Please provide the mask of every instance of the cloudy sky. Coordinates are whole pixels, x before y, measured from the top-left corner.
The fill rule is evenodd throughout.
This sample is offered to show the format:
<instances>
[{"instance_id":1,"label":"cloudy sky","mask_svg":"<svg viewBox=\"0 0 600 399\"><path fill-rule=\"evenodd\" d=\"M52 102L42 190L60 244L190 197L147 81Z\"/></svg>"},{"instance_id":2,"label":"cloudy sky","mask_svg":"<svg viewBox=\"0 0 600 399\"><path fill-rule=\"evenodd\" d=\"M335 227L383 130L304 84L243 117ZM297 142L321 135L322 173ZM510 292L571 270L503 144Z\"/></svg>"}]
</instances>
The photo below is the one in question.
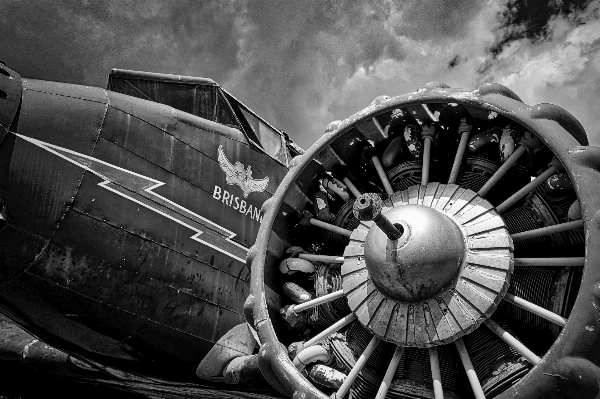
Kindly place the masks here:
<instances>
[{"instance_id":1,"label":"cloudy sky","mask_svg":"<svg viewBox=\"0 0 600 399\"><path fill-rule=\"evenodd\" d=\"M287 133L302 147L307 148L319 137L330 121L344 118L368 105L374 97L383 94L393 96L416 90L428 81L442 81L453 87L473 88L484 82L494 81L510 87L527 103L551 102L562 106L574 114L585 126L592 143L600 144L600 1L538 0L485 1L465 0L340 1L336 0L217 0L213 1L123 0L0 0L0 58L23 76L105 87L112 67L208 77L212 78L267 120Z\"/></svg>"}]
</instances>

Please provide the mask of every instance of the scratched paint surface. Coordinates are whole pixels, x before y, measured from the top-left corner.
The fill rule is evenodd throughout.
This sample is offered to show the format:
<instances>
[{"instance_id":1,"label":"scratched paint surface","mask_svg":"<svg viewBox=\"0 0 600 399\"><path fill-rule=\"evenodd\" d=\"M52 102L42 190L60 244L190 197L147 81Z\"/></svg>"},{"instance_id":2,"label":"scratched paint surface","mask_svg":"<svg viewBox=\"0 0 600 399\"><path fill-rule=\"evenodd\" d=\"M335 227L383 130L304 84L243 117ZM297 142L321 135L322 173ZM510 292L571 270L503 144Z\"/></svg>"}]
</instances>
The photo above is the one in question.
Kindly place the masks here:
<instances>
[{"instance_id":1,"label":"scratched paint surface","mask_svg":"<svg viewBox=\"0 0 600 399\"><path fill-rule=\"evenodd\" d=\"M151 397L178 398L211 398L215 399L252 398L258 399L277 398L282 397L269 391L237 391L229 389L214 389L201 385L172 380L143 377L99 364L92 364L57 349L34 337L19 327L4 315L0 314L0 369L3 377L3 394L14 392L14 396L23 396L38 397L42 385L47 396L58 395L65 397L88 397L91 391L96 396L108 397L112 395L123 396L123 392Z\"/></svg>"},{"instance_id":2,"label":"scratched paint surface","mask_svg":"<svg viewBox=\"0 0 600 399\"><path fill-rule=\"evenodd\" d=\"M18 130L13 139L14 147L2 147L0 154L10 157L7 180L2 181L0 193L8 215L8 225L3 231L0 276L0 307L9 305L30 330L52 343L79 348L89 355L132 361L139 359L161 360L177 369L177 364L197 364L218 338L232 327L244 321L242 307L247 296L249 272L244 263L247 248L253 244L260 224L260 208L287 171L284 167L248 145L240 134L231 135L232 128L208 131L190 117L180 123L173 108L108 93L102 90L35 81L28 83L32 93L24 95ZM238 162L251 167L254 179L269 176L269 185L264 192L252 192L245 198L240 186L228 184L217 159L219 145L232 164Z\"/></svg>"}]
</instances>

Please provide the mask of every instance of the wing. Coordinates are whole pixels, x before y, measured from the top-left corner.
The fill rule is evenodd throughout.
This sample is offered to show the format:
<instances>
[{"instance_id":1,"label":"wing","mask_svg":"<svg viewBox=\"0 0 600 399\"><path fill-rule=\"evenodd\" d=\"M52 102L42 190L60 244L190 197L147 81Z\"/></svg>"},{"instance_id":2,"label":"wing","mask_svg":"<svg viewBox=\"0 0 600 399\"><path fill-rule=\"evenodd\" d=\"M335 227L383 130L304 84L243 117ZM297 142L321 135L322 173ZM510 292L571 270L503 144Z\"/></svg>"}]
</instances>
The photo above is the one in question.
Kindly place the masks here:
<instances>
[{"instance_id":1,"label":"wing","mask_svg":"<svg viewBox=\"0 0 600 399\"><path fill-rule=\"evenodd\" d=\"M234 166L231 163L227 158L223 150L223 148L221 144L218 149L218 162L221 168L225 173L228 178L233 178L237 177Z\"/></svg>"},{"instance_id":2,"label":"wing","mask_svg":"<svg viewBox=\"0 0 600 399\"><path fill-rule=\"evenodd\" d=\"M269 177L268 176L262 179L248 179L247 184L248 192L261 192L265 191L268 185L269 181Z\"/></svg>"}]
</instances>

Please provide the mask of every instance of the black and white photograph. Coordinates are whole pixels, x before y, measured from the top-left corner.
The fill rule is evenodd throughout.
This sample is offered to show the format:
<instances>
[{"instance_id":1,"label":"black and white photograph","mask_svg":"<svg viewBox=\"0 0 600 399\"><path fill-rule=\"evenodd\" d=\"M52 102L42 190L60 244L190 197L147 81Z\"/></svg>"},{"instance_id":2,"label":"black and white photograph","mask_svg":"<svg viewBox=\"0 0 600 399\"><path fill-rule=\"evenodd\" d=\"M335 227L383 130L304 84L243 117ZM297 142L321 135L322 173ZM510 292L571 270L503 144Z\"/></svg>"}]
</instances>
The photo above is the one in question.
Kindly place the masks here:
<instances>
[{"instance_id":1,"label":"black and white photograph","mask_svg":"<svg viewBox=\"0 0 600 399\"><path fill-rule=\"evenodd\" d=\"M600 395L600 0L362 0L0 0L0 399L72 398L263 399L599 399Z\"/></svg>"}]
</instances>

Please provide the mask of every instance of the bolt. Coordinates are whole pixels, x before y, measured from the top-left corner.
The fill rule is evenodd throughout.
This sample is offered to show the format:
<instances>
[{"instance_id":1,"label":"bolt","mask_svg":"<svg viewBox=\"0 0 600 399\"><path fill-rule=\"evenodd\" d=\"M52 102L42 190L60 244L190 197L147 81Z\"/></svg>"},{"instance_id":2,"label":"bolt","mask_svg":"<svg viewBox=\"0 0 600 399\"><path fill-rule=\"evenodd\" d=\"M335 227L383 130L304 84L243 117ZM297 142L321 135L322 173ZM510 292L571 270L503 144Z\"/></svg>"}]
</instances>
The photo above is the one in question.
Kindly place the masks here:
<instances>
[{"instance_id":1,"label":"bolt","mask_svg":"<svg viewBox=\"0 0 600 399\"><path fill-rule=\"evenodd\" d=\"M402 236L403 232L401 225L393 225L390 220L381 213L382 205L382 199L376 194L368 193L362 195L356 199L353 208L354 215L361 221L367 221L371 220L375 222L379 228L383 231L390 240L397 240Z\"/></svg>"}]
</instances>

